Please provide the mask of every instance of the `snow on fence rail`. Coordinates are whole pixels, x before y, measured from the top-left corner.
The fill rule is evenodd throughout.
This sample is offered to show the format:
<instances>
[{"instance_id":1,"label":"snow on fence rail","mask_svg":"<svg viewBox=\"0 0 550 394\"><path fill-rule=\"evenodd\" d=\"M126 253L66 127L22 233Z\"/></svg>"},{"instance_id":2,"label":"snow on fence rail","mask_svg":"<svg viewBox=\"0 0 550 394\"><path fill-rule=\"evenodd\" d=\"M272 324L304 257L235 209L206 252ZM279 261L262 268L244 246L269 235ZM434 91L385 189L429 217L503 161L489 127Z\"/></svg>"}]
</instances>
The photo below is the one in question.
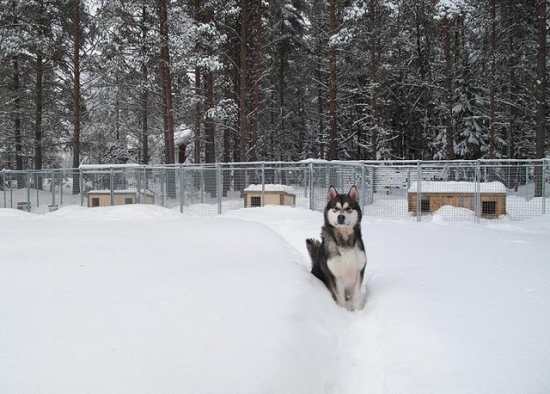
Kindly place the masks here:
<instances>
[{"instance_id":1,"label":"snow on fence rail","mask_svg":"<svg viewBox=\"0 0 550 394\"><path fill-rule=\"evenodd\" d=\"M550 195L550 159L539 160L415 161L335 161L307 160L294 163L280 162L228 163L193 165L148 166L135 164L86 164L77 169L55 169L22 171L2 170L0 174L0 207L25 209L35 213L44 213L66 205L79 205L83 206L132 204L136 203L161 205L191 216L212 216L245 207L245 190L256 187L260 192L253 205L279 204L276 198L266 199L266 192L275 187L291 187L295 207L321 211L326 203L326 191L332 184L341 192L346 192L353 184L358 187L365 216L404 218L420 221L424 219L469 220L484 221L483 208L481 193L490 182L499 182L505 195L505 213L497 215L497 219L518 220L546 214ZM438 191L444 205L435 211L414 208L423 206L423 197ZM452 198L453 188L473 190L471 201L463 202L466 197ZM94 194L103 196L101 202L97 197L91 198Z\"/></svg>"}]
</instances>

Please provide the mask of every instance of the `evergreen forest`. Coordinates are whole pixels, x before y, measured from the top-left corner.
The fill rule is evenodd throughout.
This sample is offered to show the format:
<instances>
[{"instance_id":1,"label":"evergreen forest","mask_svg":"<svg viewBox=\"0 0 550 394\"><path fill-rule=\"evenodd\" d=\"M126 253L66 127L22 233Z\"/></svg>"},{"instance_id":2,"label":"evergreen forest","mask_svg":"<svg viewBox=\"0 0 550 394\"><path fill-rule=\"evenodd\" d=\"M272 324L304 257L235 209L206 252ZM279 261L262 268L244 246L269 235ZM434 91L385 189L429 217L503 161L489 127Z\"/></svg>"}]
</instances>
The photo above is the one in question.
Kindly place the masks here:
<instances>
[{"instance_id":1,"label":"evergreen forest","mask_svg":"<svg viewBox=\"0 0 550 394\"><path fill-rule=\"evenodd\" d=\"M17 170L65 167L78 167L80 163L130 163L153 164L270 161L295 161L308 158L334 160L403 160L528 159L548 157L547 65L548 19L547 0L109 0L0 0L0 168Z\"/></svg>"}]
</instances>

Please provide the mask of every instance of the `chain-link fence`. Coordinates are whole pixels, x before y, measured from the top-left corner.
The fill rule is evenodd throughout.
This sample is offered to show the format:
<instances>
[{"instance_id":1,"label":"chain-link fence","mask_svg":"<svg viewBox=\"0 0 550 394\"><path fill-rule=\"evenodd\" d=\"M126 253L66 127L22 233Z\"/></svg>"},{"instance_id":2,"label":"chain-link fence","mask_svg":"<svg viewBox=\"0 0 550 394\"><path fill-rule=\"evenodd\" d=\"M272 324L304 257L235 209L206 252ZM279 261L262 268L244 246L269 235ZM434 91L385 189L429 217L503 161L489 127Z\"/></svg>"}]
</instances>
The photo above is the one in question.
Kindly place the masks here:
<instances>
[{"instance_id":1,"label":"chain-link fence","mask_svg":"<svg viewBox=\"0 0 550 394\"><path fill-rule=\"evenodd\" d=\"M191 216L212 216L236 209L269 205L285 205L322 211L326 203L326 196L329 186L333 185L341 192L347 192L352 185L356 185L360 194L364 215L417 220L464 220L481 221L499 219L520 220L545 214L550 194L550 160L420 162L416 161L374 162L331 162L310 160L296 163L270 162L164 166L120 165L83 165L78 169L56 169L36 171L15 171L3 170L0 174L0 206L40 213L57 210L59 206L76 205L91 207L132 204L152 204L174 209Z\"/></svg>"}]
</instances>

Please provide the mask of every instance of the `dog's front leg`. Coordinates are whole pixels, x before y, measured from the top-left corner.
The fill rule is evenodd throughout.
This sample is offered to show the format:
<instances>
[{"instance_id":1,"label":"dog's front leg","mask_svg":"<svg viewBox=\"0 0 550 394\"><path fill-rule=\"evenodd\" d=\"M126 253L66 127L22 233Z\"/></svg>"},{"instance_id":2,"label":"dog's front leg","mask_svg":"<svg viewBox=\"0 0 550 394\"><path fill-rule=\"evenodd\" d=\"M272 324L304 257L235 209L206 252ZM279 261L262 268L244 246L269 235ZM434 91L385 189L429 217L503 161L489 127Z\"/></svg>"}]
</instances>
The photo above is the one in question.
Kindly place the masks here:
<instances>
[{"instance_id":1,"label":"dog's front leg","mask_svg":"<svg viewBox=\"0 0 550 394\"><path fill-rule=\"evenodd\" d=\"M361 275L359 274L358 273L355 283L352 294L351 305L352 303L352 311L355 310L359 310L362 308L361 281Z\"/></svg>"},{"instance_id":2,"label":"dog's front leg","mask_svg":"<svg viewBox=\"0 0 550 394\"><path fill-rule=\"evenodd\" d=\"M334 286L334 292L336 295L336 300L338 304L346 308L347 310L346 294L344 286L340 281L336 280Z\"/></svg>"}]
</instances>

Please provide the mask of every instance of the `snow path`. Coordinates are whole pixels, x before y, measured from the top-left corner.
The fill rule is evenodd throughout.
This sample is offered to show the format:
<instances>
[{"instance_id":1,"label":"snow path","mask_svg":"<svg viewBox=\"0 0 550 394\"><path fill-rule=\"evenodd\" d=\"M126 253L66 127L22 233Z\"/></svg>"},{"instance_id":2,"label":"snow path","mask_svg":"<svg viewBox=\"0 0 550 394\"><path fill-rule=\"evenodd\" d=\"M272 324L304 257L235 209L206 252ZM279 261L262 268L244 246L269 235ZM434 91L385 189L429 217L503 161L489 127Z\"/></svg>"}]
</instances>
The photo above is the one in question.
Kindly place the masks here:
<instances>
[{"instance_id":1,"label":"snow path","mask_svg":"<svg viewBox=\"0 0 550 394\"><path fill-rule=\"evenodd\" d=\"M350 313L341 309L347 323L346 331L340 334L346 341L346 374L343 393L357 393L368 387L369 393L535 393L550 392L550 341L547 337L550 327L550 220L542 218L521 222L482 226L472 223L448 223L440 218L432 223L364 219L362 226L367 251L366 290L366 305L363 311ZM316 212L305 213L296 218L291 214L282 216L280 208L266 207L261 211L261 221L278 232L302 254L306 267L309 263L304 238L318 236L323 216ZM251 210L237 213L241 218L253 220L257 213ZM318 226L312 226L315 216Z\"/></svg>"}]
</instances>

